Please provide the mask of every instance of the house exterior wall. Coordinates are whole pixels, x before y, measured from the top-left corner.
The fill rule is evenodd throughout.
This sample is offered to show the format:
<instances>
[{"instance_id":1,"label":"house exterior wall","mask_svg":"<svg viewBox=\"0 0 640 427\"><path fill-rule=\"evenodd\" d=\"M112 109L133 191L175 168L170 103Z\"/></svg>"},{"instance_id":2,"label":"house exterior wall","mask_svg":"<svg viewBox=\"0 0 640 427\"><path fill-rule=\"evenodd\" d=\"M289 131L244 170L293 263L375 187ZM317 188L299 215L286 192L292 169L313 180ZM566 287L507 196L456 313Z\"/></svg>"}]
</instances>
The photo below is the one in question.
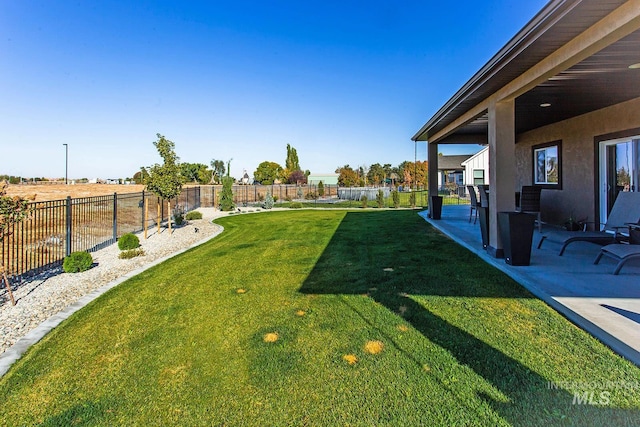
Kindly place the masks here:
<instances>
[{"instance_id":1,"label":"house exterior wall","mask_svg":"<svg viewBox=\"0 0 640 427\"><path fill-rule=\"evenodd\" d=\"M470 158L462 164L465 168L464 175L464 185L474 185L474 170L484 170L484 184L489 184L489 163L488 148L485 148Z\"/></svg>"},{"instance_id":2,"label":"house exterior wall","mask_svg":"<svg viewBox=\"0 0 640 427\"><path fill-rule=\"evenodd\" d=\"M594 222L599 220L597 212L598 208L597 186L598 180L597 152L595 137L640 127L640 97L629 101L536 129L518 135L516 139L516 188L520 189L522 185L531 185L533 180L533 146L558 140L562 141L561 165L562 181L562 190L543 189L541 196L542 220L554 224L561 224L571 215L578 218Z\"/></svg>"}]
</instances>

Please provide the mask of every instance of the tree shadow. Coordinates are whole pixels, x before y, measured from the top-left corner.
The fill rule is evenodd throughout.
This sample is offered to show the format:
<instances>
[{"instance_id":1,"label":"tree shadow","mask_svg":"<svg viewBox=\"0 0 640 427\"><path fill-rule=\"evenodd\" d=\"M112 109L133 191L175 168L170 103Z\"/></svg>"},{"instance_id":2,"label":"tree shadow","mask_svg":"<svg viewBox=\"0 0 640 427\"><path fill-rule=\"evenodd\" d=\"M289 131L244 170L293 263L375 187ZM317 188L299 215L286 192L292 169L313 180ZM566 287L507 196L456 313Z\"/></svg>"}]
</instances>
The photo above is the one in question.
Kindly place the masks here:
<instances>
[{"instance_id":1,"label":"tree shadow","mask_svg":"<svg viewBox=\"0 0 640 427\"><path fill-rule=\"evenodd\" d=\"M465 249L455 244L437 232L429 231L430 226L415 215L400 215L393 211L347 213L318 261L300 289L305 294L366 295L396 314L401 306L400 315L428 340L450 354L460 366L466 366L503 394L507 399L497 399L481 389L475 390L475 395L486 403L506 421L518 425L591 425L602 421L607 425L631 425L639 419L640 411L606 407L600 399L600 390L591 391L590 395L580 395L578 401L573 393L554 386L544 377L506 354L447 321L416 301L412 296L483 297L510 298L535 298L528 291L483 262ZM405 353L410 361L420 364L419 356ZM490 277L479 285L473 277ZM459 402L462 409L465 402Z\"/></svg>"}]
</instances>

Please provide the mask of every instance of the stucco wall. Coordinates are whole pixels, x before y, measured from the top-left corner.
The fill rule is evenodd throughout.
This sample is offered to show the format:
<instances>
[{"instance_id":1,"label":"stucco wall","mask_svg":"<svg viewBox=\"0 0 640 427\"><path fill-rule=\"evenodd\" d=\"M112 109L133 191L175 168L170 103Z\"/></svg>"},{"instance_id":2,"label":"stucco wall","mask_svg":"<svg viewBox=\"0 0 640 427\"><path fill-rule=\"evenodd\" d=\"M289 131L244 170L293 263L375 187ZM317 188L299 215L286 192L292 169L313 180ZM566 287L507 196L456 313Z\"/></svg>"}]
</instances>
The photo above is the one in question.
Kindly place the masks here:
<instances>
[{"instance_id":1,"label":"stucco wall","mask_svg":"<svg viewBox=\"0 0 640 427\"><path fill-rule=\"evenodd\" d=\"M541 198L542 220L554 224L562 224L571 214L592 221L596 220L596 183L598 179L596 169L596 154L594 140L596 136L617 132L640 127L640 97L630 101L540 128L518 135L516 139L516 188L532 184L533 177L532 172L532 146L557 140L562 140L562 190L543 190Z\"/></svg>"}]
</instances>

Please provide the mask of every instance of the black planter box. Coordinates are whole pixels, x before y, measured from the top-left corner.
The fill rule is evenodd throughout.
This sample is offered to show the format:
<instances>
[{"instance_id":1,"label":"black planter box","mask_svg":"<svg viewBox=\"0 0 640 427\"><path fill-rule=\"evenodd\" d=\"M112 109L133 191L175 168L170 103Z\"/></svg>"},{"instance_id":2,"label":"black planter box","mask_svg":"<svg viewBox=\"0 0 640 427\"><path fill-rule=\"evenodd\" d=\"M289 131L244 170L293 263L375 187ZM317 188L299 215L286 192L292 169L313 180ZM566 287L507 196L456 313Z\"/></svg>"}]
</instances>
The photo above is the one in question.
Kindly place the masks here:
<instances>
[{"instance_id":1,"label":"black planter box","mask_svg":"<svg viewBox=\"0 0 640 427\"><path fill-rule=\"evenodd\" d=\"M530 259L534 226L536 216L529 214L518 212L498 212L498 227L502 241L506 263L515 266L528 266L530 263Z\"/></svg>"},{"instance_id":2,"label":"black planter box","mask_svg":"<svg viewBox=\"0 0 640 427\"><path fill-rule=\"evenodd\" d=\"M483 249L486 249L489 245L489 212L488 214L489 208L487 207L478 207L477 210L478 210L480 225L482 240Z\"/></svg>"},{"instance_id":3,"label":"black planter box","mask_svg":"<svg viewBox=\"0 0 640 427\"><path fill-rule=\"evenodd\" d=\"M431 196L430 199L429 212L431 219L438 220L442 219L441 218L441 213L442 209L443 197L441 196Z\"/></svg>"}]
</instances>

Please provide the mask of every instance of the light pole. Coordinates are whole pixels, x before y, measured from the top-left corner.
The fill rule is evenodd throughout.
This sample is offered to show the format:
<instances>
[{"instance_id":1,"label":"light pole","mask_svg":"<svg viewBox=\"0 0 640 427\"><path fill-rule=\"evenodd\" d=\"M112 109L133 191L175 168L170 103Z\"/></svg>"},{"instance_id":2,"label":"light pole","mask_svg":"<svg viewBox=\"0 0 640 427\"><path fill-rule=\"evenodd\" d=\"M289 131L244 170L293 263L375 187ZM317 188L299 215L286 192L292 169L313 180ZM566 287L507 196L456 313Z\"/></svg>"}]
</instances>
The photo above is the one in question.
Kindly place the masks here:
<instances>
[{"instance_id":1,"label":"light pole","mask_svg":"<svg viewBox=\"0 0 640 427\"><path fill-rule=\"evenodd\" d=\"M63 144L65 147L65 185L68 185L68 145L67 143L63 143Z\"/></svg>"}]
</instances>

